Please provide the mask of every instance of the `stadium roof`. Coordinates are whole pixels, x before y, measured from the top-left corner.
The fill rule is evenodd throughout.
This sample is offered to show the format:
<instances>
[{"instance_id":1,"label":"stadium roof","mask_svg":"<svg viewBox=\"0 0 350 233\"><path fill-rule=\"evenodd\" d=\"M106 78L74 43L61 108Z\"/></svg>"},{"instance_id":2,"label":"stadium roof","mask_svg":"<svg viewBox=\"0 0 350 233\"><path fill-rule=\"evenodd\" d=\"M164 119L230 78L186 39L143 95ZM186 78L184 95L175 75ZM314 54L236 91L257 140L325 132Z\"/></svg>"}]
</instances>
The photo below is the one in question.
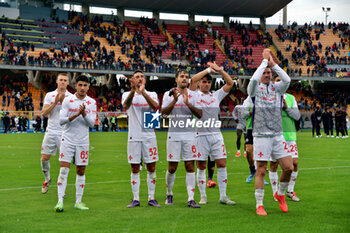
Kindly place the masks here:
<instances>
[{"instance_id":1,"label":"stadium roof","mask_svg":"<svg viewBox=\"0 0 350 233\"><path fill-rule=\"evenodd\" d=\"M163 12L176 13L189 13L207 15L225 15L241 17L269 17L273 15L293 0L191 0L193 1L185 0L155 0L151 1L139 0L98 0L100 1L92 0L75 0L75 2L85 3L89 5L98 5L106 7L122 7L128 9L148 10L153 11L155 10Z\"/></svg>"}]
</instances>

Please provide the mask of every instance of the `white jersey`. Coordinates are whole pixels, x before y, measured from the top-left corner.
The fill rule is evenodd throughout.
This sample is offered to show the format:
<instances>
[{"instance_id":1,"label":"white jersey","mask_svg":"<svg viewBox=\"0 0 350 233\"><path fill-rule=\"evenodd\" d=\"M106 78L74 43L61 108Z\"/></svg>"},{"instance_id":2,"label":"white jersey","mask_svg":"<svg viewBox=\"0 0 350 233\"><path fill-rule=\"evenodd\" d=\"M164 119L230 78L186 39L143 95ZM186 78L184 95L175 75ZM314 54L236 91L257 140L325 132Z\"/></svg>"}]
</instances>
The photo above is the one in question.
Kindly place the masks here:
<instances>
[{"instance_id":1,"label":"white jersey","mask_svg":"<svg viewBox=\"0 0 350 233\"><path fill-rule=\"evenodd\" d=\"M64 99L60 113L60 123L63 127L62 140L70 144L78 146L85 145L89 145L89 127L93 128L95 123L96 117L96 108L97 108L95 100L87 96L82 100L78 99L76 95L72 95ZM79 107L84 103L85 105L85 110L86 116L84 117L80 115L72 121L69 121L69 117L79 112Z\"/></svg>"},{"instance_id":2,"label":"white jersey","mask_svg":"<svg viewBox=\"0 0 350 233\"><path fill-rule=\"evenodd\" d=\"M60 116L61 104L59 101L54 108L52 110L48 116L48 122L47 129L46 131L51 134L55 134L60 135L62 134L62 127L59 122ZM57 93L58 95L57 88L55 91L49 92L45 95L44 101L44 105L50 105L54 104ZM66 98L72 95L70 92L66 91L65 94L65 98Z\"/></svg>"},{"instance_id":3,"label":"white jersey","mask_svg":"<svg viewBox=\"0 0 350 233\"><path fill-rule=\"evenodd\" d=\"M213 93L205 94L199 91L198 92L198 99L201 105L202 113L202 118L197 121L203 121L203 122L209 119L211 119L211 121L217 121L219 120L220 108L220 102L225 98L228 93L227 93L222 89L224 88L220 88L220 89ZM215 133L221 133L220 128L212 127L204 127L200 128L196 128L197 135L209 135Z\"/></svg>"},{"instance_id":4,"label":"white jersey","mask_svg":"<svg viewBox=\"0 0 350 233\"><path fill-rule=\"evenodd\" d=\"M190 120L194 119L193 115L191 111L183 101L183 97L184 96L180 95L173 109L169 115L169 124L168 137L169 140L177 141L186 140L195 140L195 132L194 127L188 126L186 125ZM191 104L195 107L201 109L201 105L198 99L198 93L187 89L188 93L188 99ZM169 90L164 95L162 105L162 109L168 107L171 102L173 101L174 97L169 95ZM184 122L184 125L179 125L180 122Z\"/></svg>"},{"instance_id":5,"label":"white jersey","mask_svg":"<svg viewBox=\"0 0 350 233\"><path fill-rule=\"evenodd\" d=\"M234 120L238 120L239 125L240 124L244 124L245 125L244 108L245 107L241 104L237 105L236 105L232 113Z\"/></svg>"},{"instance_id":6,"label":"white jersey","mask_svg":"<svg viewBox=\"0 0 350 233\"><path fill-rule=\"evenodd\" d=\"M250 97L251 97L254 104L254 108L252 117L253 121L253 136L275 136L282 135L283 132L282 127L282 119L281 115L283 102L282 98L284 94L288 88L291 80L284 70L277 65L271 68L278 74L282 81L277 83L265 84L259 82L265 70L268 65L268 60L264 59L261 64L257 69L250 80L247 90Z\"/></svg>"},{"instance_id":7,"label":"white jersey","mask_svg":"<svg viewBox=\"0 0 350 233\"><path fill-rule=\"evenodd\" d=\"M155 133L153 129L144 129L143 125L144 117L144 112L154 111L153 110L148 103L142 94L138 94L135 92L131 105L127 111L128 117L128 141L142 141L151 138L156 138ZM147 94L157 103L159 102L157 94L154 92L150 92L146 91L146 95ZM130 91L123 93L122 98L122 103L123 105L130 93Z\"/></svg>"}]
</instances>

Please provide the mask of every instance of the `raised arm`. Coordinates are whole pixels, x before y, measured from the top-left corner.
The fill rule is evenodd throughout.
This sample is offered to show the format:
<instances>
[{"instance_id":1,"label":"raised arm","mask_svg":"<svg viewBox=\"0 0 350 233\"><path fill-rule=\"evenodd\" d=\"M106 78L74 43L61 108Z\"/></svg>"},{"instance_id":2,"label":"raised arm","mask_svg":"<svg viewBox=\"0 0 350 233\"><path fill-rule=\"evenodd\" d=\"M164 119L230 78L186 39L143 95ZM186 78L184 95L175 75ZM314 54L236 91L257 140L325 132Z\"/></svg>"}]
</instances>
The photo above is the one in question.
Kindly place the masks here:
<instances>
[{"instance_id":1,"label":"raised arm","mask_svg":"<svg viewBox=\"0 0 350 233\"><path fill-rule=\"evenodd\" d=\"M261 64L254 73L252 77L249 82L247 90L250 97L254 97L257 89L258 84L265 70L268 65L268 61L270 57L270 50L268 49L264 49L263 54L263 58L264 58Z\"/></svg>"},{"instance_id":2,"label":"raised arm","mask_svg":"<svg viewBox=\"0 0 350 233\"><path fill-rule=\"evenodd\" d=\"M190 83L189 88L191 91L195 91L197 90L198 82L206 75L211 73L212 71L210 67L208 67L208 68L198 73L192 77Z\"/></svg>"},{"instance_id":3,"label":"raised arm","mask_svg":"<svg viewBox=\"0 0 350 233\"><path fill-rule=\"evenodd\" d=\"M272 57L270 57L269 61L269 65L277 74L281 79L281 82L275 83L276 89L279 93L283 95L287 90L290 84L291 80L287 73L278 65L273 61Z\"/></svg>"},{"instance_id":4,"label":"raised arm","mask_svg":"<svg viewBox=\"0 0 350 233\"><path fill-rule=\"evenodd\" d=\"M221 74L225 82L225 85L222 87L225 92L228 93L232 88L234 83L232 79L228 73L226 72L221 68L214 62L214 63L209 62L208 65L209 63L210 68L216 72Z\"/></svg>"}]
</instances>

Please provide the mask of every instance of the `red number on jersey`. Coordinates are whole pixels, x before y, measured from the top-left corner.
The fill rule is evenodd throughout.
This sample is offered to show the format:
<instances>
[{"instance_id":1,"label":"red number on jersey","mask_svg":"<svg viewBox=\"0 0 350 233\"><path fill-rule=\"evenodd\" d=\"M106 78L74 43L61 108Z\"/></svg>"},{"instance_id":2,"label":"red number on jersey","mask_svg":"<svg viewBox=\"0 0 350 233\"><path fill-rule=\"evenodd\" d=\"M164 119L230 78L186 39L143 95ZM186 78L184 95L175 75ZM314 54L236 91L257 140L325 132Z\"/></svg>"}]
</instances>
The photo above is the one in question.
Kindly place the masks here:
<instances>
[{"instance_id":1,"label":"red number on jersey","mask_svg":"<svg viewBox=\"0 0 350 233\"><path fill-rule=\"evenodd\" d=\"M195 153L196 153L196 148L194 144L192 147L192 152Z\"/></svg>"},{"instance_id":2,"label":"red number on jersey","mask_svg":"<svg viewBox=\"0 0 350 233\"><path fill-rule=\"evenodd\" d=\"M80 158L83 159L88 159L88 155L89 151L81 151L81 153Z\"/></svg>"}]
</instances>

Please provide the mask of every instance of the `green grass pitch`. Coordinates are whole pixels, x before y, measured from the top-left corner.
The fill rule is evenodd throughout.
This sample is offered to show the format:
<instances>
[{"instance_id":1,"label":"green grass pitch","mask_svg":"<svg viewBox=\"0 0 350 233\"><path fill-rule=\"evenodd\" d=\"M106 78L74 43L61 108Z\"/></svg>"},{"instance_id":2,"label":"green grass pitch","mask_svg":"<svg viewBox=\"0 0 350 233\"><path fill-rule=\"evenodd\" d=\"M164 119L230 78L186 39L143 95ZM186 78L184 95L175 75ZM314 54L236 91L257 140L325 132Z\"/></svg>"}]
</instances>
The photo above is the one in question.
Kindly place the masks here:
<instances>
[{"instance_id":1,"label":"green grass pitch","mask_svg":"<svg viewBox=\"0 0 350 233\"><path fill-rule=\"evenodd\" d=\"M165 206L165 173L167 166L165 151L166 147L166 132L158 132L157 137L160 160L157 164L157 177L156 198L162 206L161 208L147 207L147 189L145 168L141 173L141 207L130 209L126 208L132 198L130 183L130 167L126 159L127 132L111 133L90 133L90 158L86 173L86 187L83 200L91 210L79 211L73 208L75 200L75 167L71 167L64 205L65 209L64 213L56 213L53 208L57 202L57 194L56 183L59 170L57 156L51 159L51 171L52 183L47 194L41 194L41 186L43 179L40 164L40 151L43 134L0 134L0 232L294 232L350 232L350 139L320 138L312 138L309 131L298 133L299 163L300 168L295 190L301 200L298 204L287 199L289 213L282 213L277 202L273 201L271 187L265 186L264 206L269 216L256 216L255 210L254 185L244 183L249 171L247 161L243 156L235 159L235 131L224 131L223 133L228 154L228 197L237 202L237 206L225 206L218 203L219 195L218 187L207 190L208 204L199 209L186 208L187 196L185 185L185 175L183 163L179 164L174 189L174 206ZM199 192L196 186L195 200L199 202Z\"/></svg>"}]
</instances>

